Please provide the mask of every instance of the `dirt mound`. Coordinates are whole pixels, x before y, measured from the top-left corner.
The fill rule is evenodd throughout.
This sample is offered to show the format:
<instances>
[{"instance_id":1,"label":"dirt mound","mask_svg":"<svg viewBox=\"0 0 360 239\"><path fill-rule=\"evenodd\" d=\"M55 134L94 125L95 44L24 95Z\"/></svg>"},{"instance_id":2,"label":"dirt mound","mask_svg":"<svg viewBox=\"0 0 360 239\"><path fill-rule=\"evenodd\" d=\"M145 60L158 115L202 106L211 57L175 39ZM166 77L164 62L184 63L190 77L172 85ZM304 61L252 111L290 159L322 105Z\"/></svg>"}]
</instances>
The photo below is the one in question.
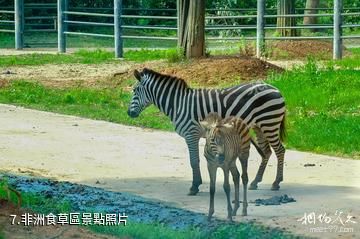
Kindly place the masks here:
<instances>
[{"instance_id":1,"label":"dirt mound","mask_svg":"<svg viewBox=\"0 0 360 239\"><path fill-rule=\"evenodd\" d=\"M126 73L116 74L116 82L121 82L130 79L134 79L133 74L134 69L141 70L146 67L164 74L176 76L185 80L190 86L201 87L220 87L224 85L235 84L245 81L256 80L263 80L272 72L282 72L284 69L268 62L256 58L236 56L214 56L207 58L194 59L182 63L170 64L155 62L136 65L127 71Z\"/></svg>"},{"instance_id":2,"label":"dirt mound","mask_svg":"<svg viewBox=\"0 0 360 239\"><path fill-rule=\"evenodd\" d=\"M270 53L270 58L281 59L302 59L311 56L321 59L331 59L333 49L333 45L331 41L317 40L292 40L290 41L278 41L273 43L268 46Z\"/></svg>"},{"instance_id":3,"label":"dirt mound","mask_svg":"<svg viewBox=\"0 0 360 239\"><path fill-rule=\"evenodd\" d=\"M281 72L283 69L265 61L254 58L245 58L234 56L230 56L226 57L213 57L195 60L188 63L171 66L161 70L162 73L175 75L188 81L189 83L204 86L210 86L221 85L225 83L261 79L265 79L270 72Z\"/></svg>"}]
</instances>

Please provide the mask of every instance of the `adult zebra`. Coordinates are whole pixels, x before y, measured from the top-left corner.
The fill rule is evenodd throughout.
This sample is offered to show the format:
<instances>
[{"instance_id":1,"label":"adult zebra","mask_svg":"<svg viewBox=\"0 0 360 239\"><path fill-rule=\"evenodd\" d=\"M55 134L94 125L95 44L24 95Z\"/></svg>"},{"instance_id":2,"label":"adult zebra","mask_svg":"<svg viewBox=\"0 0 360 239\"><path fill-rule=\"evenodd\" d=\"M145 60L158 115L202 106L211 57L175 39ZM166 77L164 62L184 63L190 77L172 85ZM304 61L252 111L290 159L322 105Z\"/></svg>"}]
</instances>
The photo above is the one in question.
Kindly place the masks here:
<instances>
[{"instance_id":1,"label":"adult zebra","mask_svg":"<svg viewBox=\"0 0 360 239\"><path fill-rule=\"evenodd\" d=\"M277 174L276 178L272 186L272 190L279 190L279 184L283 179L283 163L285 150L281 142L285 131L284 123L285 119L285 105L284 100L279 91L272 86L262 83L252 83L244 84L224 89L193 89L188 86L184 80L176 77L161 74L149 69L144 68L141 72L135 70L134 75L138 82L134 89L134 94L131 100L128 111L128 115L133 118L137 117L145 108L151 104L155 104L158 108L170 118L175 127L176 132L185 139L188 147L193 175L192 185L190 189L189 195L195 195L199 191L198 187L202 184L202 180L199 165L199 139L204 136L199 121L204 119L211 112L217 113L223 118L230 116L240 117L243 121L254 129L257 135L257 142L267 151L263 152L262 161L256 176L248 189L256 189L258 182L261 182L266 165L271 154L269 143L275 152L278 160Z\"/></svg>"}]
</instances>

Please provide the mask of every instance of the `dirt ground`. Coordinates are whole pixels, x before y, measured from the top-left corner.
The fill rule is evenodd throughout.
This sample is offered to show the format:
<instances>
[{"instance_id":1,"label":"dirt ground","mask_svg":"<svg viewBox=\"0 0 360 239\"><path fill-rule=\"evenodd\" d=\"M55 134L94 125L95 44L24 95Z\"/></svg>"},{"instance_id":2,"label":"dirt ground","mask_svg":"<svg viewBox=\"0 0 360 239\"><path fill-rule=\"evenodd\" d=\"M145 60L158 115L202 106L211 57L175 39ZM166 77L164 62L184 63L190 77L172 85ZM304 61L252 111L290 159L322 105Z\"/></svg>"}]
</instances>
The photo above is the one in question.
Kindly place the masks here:
<instances>
[{"instance_id":1,"label":"dirt ground","mask_svg":"<svg viewBox=\"0 0 360 239\"><path fill-rule=\"evenodd\" d=\"M333 45L331 41L307 40L303 40L299 41L278 41L271 44L270 49L271 53L271 57L277 59L285 58L290 59L304 59L309 56L313 56L316 55L317 59L332 59ZM344 55L348 54L344 47Z\"/></svg>"},{"instance_id":2,"label":"dirt ground","mask_svg":"<svg viewBox=\"0 0 360 239\"><path fill-rule=\"evenodd\" d=\"M82 227L66 225L62 226L61 225L51 226L24 226L23 224L17 225L18 224L11 225L13 218L8 215L16 215L19 217L26 213L34 214L35 213L28 210L23 209L19 209L13 205L4 200L0 200L0 228L3 234L6 239L46 239L67 238L69 239L74 238L101 239L116 238L111 236L96 234Z\"/></svg>"},{"instance_id":3,"label":"dirt ground","mask_svg":"<svg viewBox=\"0 0 360 239\"><path fill-rule=\"evenodd\" d=\"M191 173L186 145L183 139L174 133L144 129L56 114L31 110L4 105L0 105L0 159L2 171L32 175L85 184L119 192L130 192L145 197L168 202L178 207L204 213L208 211L209 189L209 179L206 167L206 161L201 154L201 167L204 184L200 188L200 192L197 196L191 197L186 195L191 182ZM360 200L360 161L287 150L285 162L284 179L280 191L271 191L270 187L275 177L276 161L273 155L258 190L248 192L249 200L286 194L294 198L297 202L274 206L256 206L250 203L247 217L236 216L235 221L256 221L270 226L282 228L298 234L319 238L359 238L360 212L359 206ZM349 222L342 226L338 221L334 224L326 224L316 220L315 224L304 224L299 220L305 215L313 213L317 216L327 214L333 221L340 212L344 223L349 215L354 217L355 224ZM222 187L222 173L219 169L217 191L215 198L215 217L226 218L226 206L225 197ZM252 149L249 161L249 177L253 180L261 157ZM314 228L327 227L336 225L338 230L349 228L350 232L313 232ZM204 141L202 139L200 149L202 153Z\"/></svg>"},{"instance_id":4,"label":"dirt ground","mask_svg":"<svg viewBox=\"0 0 360 239\"><path fill-rule=\"evenodd\" d=\"M0 67L0 81L4 83L17 79L25 79L40 82L47 86L54 87L82 86L99 87L112 87L121 86L123 82L133 78L133 71L136 69L141 69L145 67L153 69L165 74L175 75L186 80L190 84L209 87L225 83L233 82L234 80L241 81L245 81L257 79L265 79L270 72L278 72L283 71L283 69L271 63L254 58L233 56L231 57L215 57L193 60L179 64L170 64L163 61L148 62L141 64L124 61L120 61L115 63L99 64L67 64L55 65L51 64L36 66L26 66Z\"/></svg>"}]
</instances>

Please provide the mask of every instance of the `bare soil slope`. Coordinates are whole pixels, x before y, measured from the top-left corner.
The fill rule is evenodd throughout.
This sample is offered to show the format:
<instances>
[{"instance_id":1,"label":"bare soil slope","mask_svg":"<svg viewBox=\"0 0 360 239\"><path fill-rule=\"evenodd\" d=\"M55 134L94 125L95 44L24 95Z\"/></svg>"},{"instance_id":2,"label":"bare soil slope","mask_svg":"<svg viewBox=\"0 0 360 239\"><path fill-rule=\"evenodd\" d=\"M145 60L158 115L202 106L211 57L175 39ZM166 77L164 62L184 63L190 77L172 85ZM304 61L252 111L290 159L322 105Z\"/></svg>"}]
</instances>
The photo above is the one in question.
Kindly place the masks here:
<instances>
[{"instance_id":1,"label":"bare soil slope","mask_svg":"<svg viewBox=\"0 0 360 239\"><path fill-rule=\"evenodd\" d=\"M37 81L52 87L84 86L97 87L104 87L123 86L122 82L133 79L133 72L135 69L150 68L165 74L175 75L186 80L191 84L203 86L211 86L237 81L246 81L258 79L265 79L270 72L279 72L283 69L267 62L254 58L246 58L234 56L232 57L213 57L193 60L179 64L170 64L163 61L150 62L139 64L123 61L116 63L98 64L94 65L76 64L68 64L54 65L50 64L37 66L28 66L0 67L0 81L5 84L11 80L17 79L21 79Z\"/></svg>"}]
</instances>

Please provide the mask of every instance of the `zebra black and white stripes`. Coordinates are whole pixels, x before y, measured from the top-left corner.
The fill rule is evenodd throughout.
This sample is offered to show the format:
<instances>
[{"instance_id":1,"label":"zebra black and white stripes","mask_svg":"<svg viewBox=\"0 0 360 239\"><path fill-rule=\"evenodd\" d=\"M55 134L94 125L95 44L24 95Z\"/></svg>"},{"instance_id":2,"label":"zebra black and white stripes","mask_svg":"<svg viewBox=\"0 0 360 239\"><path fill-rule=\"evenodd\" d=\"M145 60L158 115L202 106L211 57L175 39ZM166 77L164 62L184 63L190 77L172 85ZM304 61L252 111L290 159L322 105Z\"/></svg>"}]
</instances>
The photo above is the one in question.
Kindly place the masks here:
<instances>
[{"instance_id":1,"label":"zebra black and white stripes","mask_svg":"<svg viewBox=\"0 0 360 239\"><path fill-rule=\"evenodd\" d=\"M280 181L283 179L283 157L285 151L280 139L284 132L285 106L284 100L279 91L272 86L264 83L251 83L239 85L224 89L193 89L188 86L184 80L171 76L161 74L146 68L140 72L134 70L134 75L138 82L134 89L134 93L128 111L129 117L137 117L148 105L153 104L169 117L174 125L177 133L184 138L188 146L190 157L190 161L193 172L193 182L190 191L191 195L197 194L199 186L202 182L199 164L199 139L204 135L198 122L211 113L216 113L223 118L230 116L235 116L241 118L248 126L258 129L262 133L258 141L264 140L264 144L269 143L273 147L278 158L277 178L273 184L273 189L278 189ZM257 183L261 181L263 172L267 164L269 153L263 159L256 178L251 185L252 190L257 187Z\"/></svg>"}]
</instances>

